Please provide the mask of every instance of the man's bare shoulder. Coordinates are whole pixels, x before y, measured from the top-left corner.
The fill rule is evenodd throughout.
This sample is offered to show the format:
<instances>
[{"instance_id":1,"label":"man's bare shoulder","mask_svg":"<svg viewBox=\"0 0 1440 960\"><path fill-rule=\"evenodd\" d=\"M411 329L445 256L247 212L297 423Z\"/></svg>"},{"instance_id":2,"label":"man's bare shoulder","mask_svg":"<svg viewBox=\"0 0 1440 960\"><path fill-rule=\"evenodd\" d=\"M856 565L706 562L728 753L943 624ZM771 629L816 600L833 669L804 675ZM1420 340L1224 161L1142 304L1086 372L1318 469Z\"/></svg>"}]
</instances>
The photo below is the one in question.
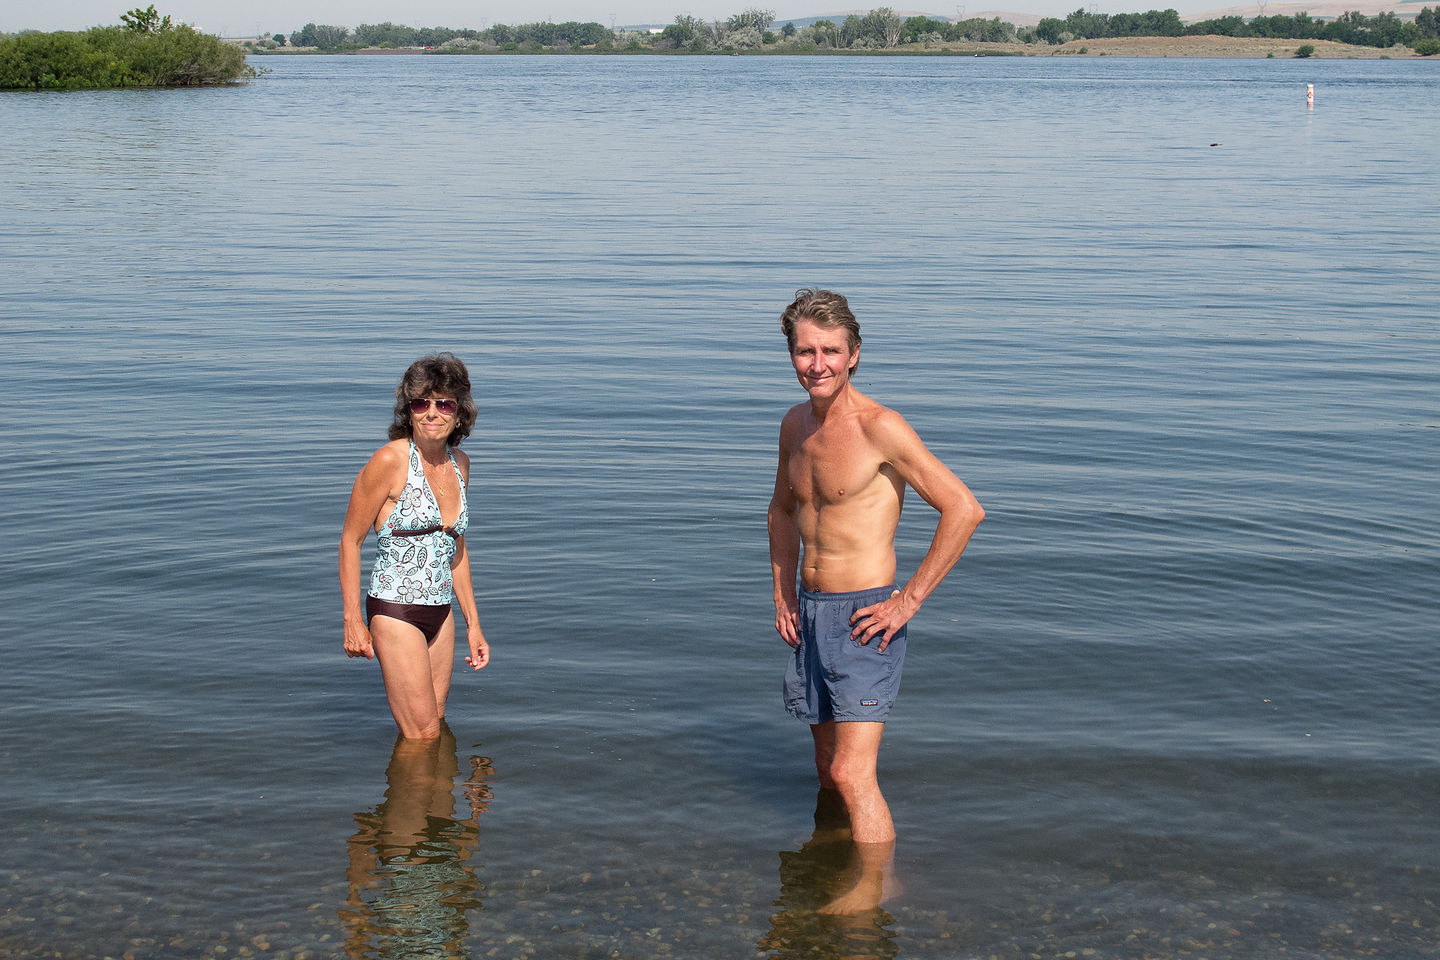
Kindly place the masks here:
<instances>
[{"instance_id":1,"label":"man's bare shoulder","mask_svg":"<svg viewBox=\"0 0 1440 960\"><path fill-rule=\"evenodd\" d=\"M804 401L791 407L786 413L782 419L782 426L791 422L805 417L808 411L809 401Z\"/></svg>"},{"instance_id":2,"label":"man's bare shoulder","mask_svg":"<svg viewBox=\"0 0 1440 960\"><path fill-rule=\"evenodd\" d=\"M879 433L910 429L906 420L899 412L867 397L863 397L863 403L856 408L855 413L867 430Z\"/></svg>"},{"instance_id":3,"label":"man's bare shoulder","mask_svg":"<svg viewBox=\"0 0 1440 960\"><path fill-rule=\"evenodd\" d=\"M789 409L782 419L780 427L780 437L782 443L787 443L793 440L797 432L801 431L809 414L807 401L798 404Z\"/></svg>"},{"instance_id":4,"label":"man's bare shoulder","mask_svg":"<svg viewBox=\"0 0 1440 960\"><path fill-rule=\"evenodd\" d=\"M870 401L867 407L857 413L869 442L888 457L905 451L918 444L924 446L916 432L899 412L874 401Z\"/></svg>"}]
</instances>

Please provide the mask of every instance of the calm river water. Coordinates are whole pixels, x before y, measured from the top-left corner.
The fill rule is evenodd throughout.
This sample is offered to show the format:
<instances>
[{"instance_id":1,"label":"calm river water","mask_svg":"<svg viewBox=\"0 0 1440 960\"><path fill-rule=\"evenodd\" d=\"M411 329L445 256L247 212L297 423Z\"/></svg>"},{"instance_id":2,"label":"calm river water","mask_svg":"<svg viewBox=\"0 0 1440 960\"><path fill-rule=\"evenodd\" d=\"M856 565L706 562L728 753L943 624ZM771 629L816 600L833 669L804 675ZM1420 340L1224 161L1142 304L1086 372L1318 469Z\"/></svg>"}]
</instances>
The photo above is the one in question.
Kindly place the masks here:
<instances>
[{"instance_id":1,"label":"calm river water","mask_svg":"<svg viewBox=\"0 0 1440 960\"><path fill-rule=\"evenodd\" d=\"M0 694L0 953L7 957L737 958L1440 957L1440 692L1436 589L1440 579L1440 232L1440 65L1424 61L333 57L262 60L270 76L230 90L0 95L0 411L6 423L0 481L15 534L3 562ZM910 669L881 754L881 777L897 819L896 894L874 913L837 920L813 912L834 890L848 852L816 830L807 730L782 712L778 687L787 650L773 633L764 524L780 414L799 399L775 318L802 284L848 293L867 336L860 388L900 410L989 509L970 551L911 626ZM397 375L423 351L449 348L470 363L479 401L469 539L493 666L455 678L448 738L432 749L396 749L375 666L342 656L335 547L352 478L382 437ZM913 500L901 530L903 572L924 553L934 515Z\"/></svg>"}]
</instances>

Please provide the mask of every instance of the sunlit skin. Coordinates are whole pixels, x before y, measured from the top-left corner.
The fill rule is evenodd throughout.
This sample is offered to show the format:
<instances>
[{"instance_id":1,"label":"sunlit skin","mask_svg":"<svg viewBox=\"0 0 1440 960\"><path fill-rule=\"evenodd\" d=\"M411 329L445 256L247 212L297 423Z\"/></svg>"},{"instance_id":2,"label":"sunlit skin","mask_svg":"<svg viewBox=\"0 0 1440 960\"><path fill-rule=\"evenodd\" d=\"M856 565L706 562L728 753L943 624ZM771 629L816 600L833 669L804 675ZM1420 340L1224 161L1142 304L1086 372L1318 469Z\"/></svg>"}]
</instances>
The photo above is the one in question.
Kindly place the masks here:
<instances>
[{"instance_id":1,"label":"sunlit skin","mask_svg":"<svg viewBox=\"0 0 1440 960\"><path fill-rule=\"evenodd\" d=\"M843 916L842 927L825 925L822 929L866 930L885 926L892 920L877 913L879 905L899 892L893 869L894 843L853 844L845 805L836 791L821 789L817 795L813 833L792 859L782 855L780 896L775 905L783 908L771 918L771 930L758 941L762 951L784 951L795 943L813 941L816 927L811 913Z\"/></svg>"},{"instance_id":2,"label":"sunlit skin","mask_svg":"<svg viewBox=\"0 0 1440 960\"><path fill-rule=\"evenodd\" d=\"M896 565L894 541L907 485L940 514L930 547L912 577L885 601L855 611L852 636L861 644L877 642L881 651L915 614L956 562L985 513L969 489L928 449L900 415L863 395L850 380L861 351L851 347L844 328L828 328L804 318L797 322L791 356L796 376L809 398L786 413L781 425L777 473L768 518L776 630L792 648L800 644L796 582L813 591L845 593L895 583ZM875 775L884 722L833 721L811 726L820 786L839 790L849 812L853 839L858 843L888 843L894 840L893 821Z\"/></svg>"},{"instance_id":3,"label":"sunlit skin","mask_svg":"<svg viewBox=\"0 0 1440 960\"><path fill-rule=\"evenodd\" d=\"M819 909L820 914L851 915L865 913L875 909L884 900L894 896L898 892L893 873L893 858L895 843L891 842L854 843L850 864L841 877L844 891Z\"/></svg>"},{"instance_id":4,"label":"sunlit skin","mask_svg":"<svg viewBox=\"0 0 1440 960\"><path fill-rule=\"evenodd\" d=\"M412 437L394 440L381 447L362 469L353 486L341 537L339 559L344 617L344 649L348 657L379 658L387 699L403 738L430 739L439 736L451 680L455 639L453 611L429 645L418 627L390 617L377 616L366 626L360 577L362 546L370 532L377 532L394 509L405 489L411 439L419 451L425 476L440 508L443 524L453 525L460 516L460 488L447 456L452 453L468 488L470 461L463 451L447 448L446 441L458 423L458 413L442 414L432 401L423 414L410 413ZM476 611L468 556L463 535L457 542L451 568L454 592L467 626L469 653L464 660L476 671L488 665L490 654ZM455 398L436 394L430 400Z\"/></svg>"}]
</instances>

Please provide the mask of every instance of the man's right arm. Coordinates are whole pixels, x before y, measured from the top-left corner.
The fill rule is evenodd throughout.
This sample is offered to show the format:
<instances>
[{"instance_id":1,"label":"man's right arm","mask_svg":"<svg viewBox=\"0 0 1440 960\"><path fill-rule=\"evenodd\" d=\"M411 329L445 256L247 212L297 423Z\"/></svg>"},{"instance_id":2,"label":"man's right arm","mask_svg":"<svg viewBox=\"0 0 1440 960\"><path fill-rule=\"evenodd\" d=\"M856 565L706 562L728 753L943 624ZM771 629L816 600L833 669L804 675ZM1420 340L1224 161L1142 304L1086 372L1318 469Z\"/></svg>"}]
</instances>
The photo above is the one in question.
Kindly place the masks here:
<instances>
[{"instance_id":1,"label":"man's right arm","mask_svg":"<svg viewBox=\"0 0 1440 960\"><path fill-rule=\"evenodd\" d=\"M775 607L775 628L788 645L794 647L800 644L798 605L796 582L801 546L799 528L795 518L796 501L788 476L788 449L785 426L782 422L775 487L767 514L767 522Z\"/></svg>"}]
</instances>

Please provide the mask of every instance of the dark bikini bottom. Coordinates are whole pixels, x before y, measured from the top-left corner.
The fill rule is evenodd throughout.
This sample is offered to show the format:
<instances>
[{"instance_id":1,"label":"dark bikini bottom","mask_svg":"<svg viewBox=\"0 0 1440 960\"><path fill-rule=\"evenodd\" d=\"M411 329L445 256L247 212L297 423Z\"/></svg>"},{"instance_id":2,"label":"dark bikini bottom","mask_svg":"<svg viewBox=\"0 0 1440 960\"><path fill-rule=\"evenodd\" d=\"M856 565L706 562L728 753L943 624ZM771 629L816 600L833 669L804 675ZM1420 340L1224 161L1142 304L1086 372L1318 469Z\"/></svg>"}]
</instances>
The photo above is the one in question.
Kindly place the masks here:
<instances>
[{"instance_id":1,"label":"dark bikini bottom","mask_svg":"<svg viewBox=\"0 0 1440 960\"><path fill-rule=\"evenodd\" d=\"M413 626L421 631L427 644L433 641L438 632L450 615L451 609L450 604L436 605L405 603L381 599L367 595L366 600L367 621L378 615L395 619Z\"/></svg>"}]
</instances>

